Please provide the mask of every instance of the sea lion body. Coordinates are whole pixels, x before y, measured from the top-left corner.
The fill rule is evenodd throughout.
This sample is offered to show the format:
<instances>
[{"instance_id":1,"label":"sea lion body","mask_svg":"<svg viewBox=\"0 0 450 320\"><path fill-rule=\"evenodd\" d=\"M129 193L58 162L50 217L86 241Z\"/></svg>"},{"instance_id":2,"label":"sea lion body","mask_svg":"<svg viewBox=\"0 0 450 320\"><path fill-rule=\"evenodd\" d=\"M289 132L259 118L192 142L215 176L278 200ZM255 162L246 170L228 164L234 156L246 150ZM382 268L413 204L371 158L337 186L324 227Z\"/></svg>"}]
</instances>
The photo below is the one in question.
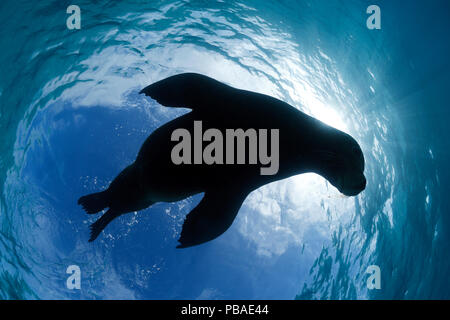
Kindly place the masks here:
<instances>
[{"instance_id":1,"label":"sea lion body","mask_svg":"<svg viewBox=\"0 0 450 320\"><path fill-rule=\"evenodd\" d=\"M176 143L170 141L171 133L178 128L185 128L191 132L191 136L194 136L193 129L193 122L201 119L204 131L213 128L218 129L223 132L228 128L241 128L245 131L249 129L269 128L269 124L260 121L263 117L251 120L247 123L236 121L232 118L202 120L201 115L191 112L173 120L154 131L143 144L135 163L142 171L142 182L155 202L160 201L176 201L197 193L213 188L218 184L237 185L246 184L247 188L253 190L263 185L292 175L294 171L301 173L307 169L300 166L293 168L289 164L289 152L296 146L292 146L292 138L286 138L297 133L284 130L280 136L280 167L276 175L260 175L260 165L240 164L187 164L175 165L171 159L171 151ZM276 129L284 125L280 119L279 123L272 121L271 126ZM307 141L298 140L297 143L307 145Z\"/></svg>"},{"instance_id":2,"label":"sea lion body","mask_svg":"<svg viewBox=\"0 0 450 320\"><path fill-rule=\"evenodd\" d=\"M94 213L99 208L109 206L110 210L92 228L91 240L95 239L106 224L120 214L145 208L156 202L168 202L177 201L204 191L205 195L201 202L186 218L180 239L180 247L196 245L213 239L224 232L230 226L246 196L252 191L268 183L306 172L313 172L323 176L346 195L355 195L365 189L364 160L360 147L352 137L305 114L286 103L269 96L234 88L202 75L194 74L181 74L156 82L141 91L165 106L191 108L192 111L165 124L154 131L143 144L134 163L129 166L113 181L108 189L95 198L96 194L80 198L79 202L83 205L88 213ZM180 128L188 130L192 138L195 134L194 121L201 121L203 132L213 128L223 132L229 129L256 129L279 130L279 169L274 175L261 175L261 164L193 164L175 164L170 154L178 142L171 139L173 132Z\"/></svg>"}]
</instances>

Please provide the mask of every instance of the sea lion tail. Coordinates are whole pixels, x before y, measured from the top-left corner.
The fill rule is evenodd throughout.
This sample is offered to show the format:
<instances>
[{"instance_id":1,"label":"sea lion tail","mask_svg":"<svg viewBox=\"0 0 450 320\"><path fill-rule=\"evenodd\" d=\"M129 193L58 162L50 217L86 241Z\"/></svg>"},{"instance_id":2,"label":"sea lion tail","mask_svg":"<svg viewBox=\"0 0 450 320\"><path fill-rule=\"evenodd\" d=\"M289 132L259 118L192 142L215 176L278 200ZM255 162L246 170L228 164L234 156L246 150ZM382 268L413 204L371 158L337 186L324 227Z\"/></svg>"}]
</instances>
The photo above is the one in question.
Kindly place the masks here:
<instances>
[{"instance_id":1,"label":"sea lion tail","mask_svg":"<svg viewBox=\"0 0 450 320\"><path fill-rule=\"evenodd\" d=\"M104 209L105 208L109 205L109 199L108 195L106 191L102 191L104 192L100 192L87 195L82 197L78 200L78 204L82 205L83 209L89 214L94 214Z\"/></svg>"}]
</instances>

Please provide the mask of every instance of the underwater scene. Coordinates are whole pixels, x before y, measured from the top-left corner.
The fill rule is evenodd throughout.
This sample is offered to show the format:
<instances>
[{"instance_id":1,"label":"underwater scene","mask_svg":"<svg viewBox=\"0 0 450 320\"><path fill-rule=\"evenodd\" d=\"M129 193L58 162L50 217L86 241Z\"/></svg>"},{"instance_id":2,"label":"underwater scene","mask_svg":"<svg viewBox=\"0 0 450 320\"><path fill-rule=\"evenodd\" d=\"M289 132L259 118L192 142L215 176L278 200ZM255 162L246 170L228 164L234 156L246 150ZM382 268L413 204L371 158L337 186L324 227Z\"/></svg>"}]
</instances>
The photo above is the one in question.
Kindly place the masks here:
<instances>
[{"instance_id":1,"label":"underwater scene","mask_svg":"<svg viewBox=\"0 0 450 320\"><path fill-rule=\"evenodd\" d=\"M450 111L448 99L450 84L450 1L441 0L418 1L358 0L219 0L109 1L5 0L0 2L0 136L0 299L247 299L296 300L450 299L450 138ZM339 183L313 172L286 175L276 181L260 184L243 197L235 219L219 237L184 248L177 248L186 216L201 202L206 192L194 192L130 210L99 231L96 241L89 241L90 227L100 216L86 213L78 202L79 197L105 190L120 173L135 160L148 136L170 121L188 115L190 105L173 107L141 90L158 81L183 73L201 74L233 87L271 96L355 139L364 157L364 187L351 195L336 187ZM228 207L229 186L216 193L215 210ZM159 185L183 185L182 178L159 171L169 179ZM199 86L195 98L216 94L215 88ZM245 113L248 119L273 120L254 109ZM210 175L211 183L221 186L237 178L217 179ZM297 129L300 141L304 128L300 123ZM166 99L177 98L172 90Z\"/></svg>"}]
</instances>

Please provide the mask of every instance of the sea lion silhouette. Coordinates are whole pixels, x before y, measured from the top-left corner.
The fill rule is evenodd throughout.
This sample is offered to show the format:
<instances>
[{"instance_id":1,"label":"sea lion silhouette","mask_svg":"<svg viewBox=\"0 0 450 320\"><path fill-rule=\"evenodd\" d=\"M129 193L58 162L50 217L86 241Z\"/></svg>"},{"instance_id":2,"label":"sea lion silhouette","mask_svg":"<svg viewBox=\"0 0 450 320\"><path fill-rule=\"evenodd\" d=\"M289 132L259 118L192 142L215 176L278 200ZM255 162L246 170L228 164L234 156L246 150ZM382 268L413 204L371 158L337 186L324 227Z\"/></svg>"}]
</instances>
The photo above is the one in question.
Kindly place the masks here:
<instances>
[{"instance_id":1,"label":"sea lion silhouette","mask_svg":"<svg viewBox=\"0 0 450 320\"><path fill-rule=\"evenodd\" d=\"M198 193L204 192L204 196L200 203L187 215L183 225L178 247L187 247L200 244L218 237L230 227L247 195L252 191L268 183L302 173L311 172L321 175L345 195L353 196L365 189L366 181L364 174L364 158L358 143L349 135L325 124L305 114L288 104L277 99L263 94L237 89L200 74L185 73L170 77L147 86L141 92L167 107L181 107L193 109L192 111L165 124L154 131L143 144L134 163L125 168L104 191L81 197L78 201L89 214L97 213L108 207L108 211L92 224L90 241L95 240L103 229L115 218L125 213L142 210L157 202L170 202L177 201ZM184 128L193 133L193 122L202 120L203 128L217 128L223 132L228 128L279 129L279 171L273 175L260 175L261 164L174 164L171 159L171 150L177 142L171 141L171 135L175 129Z\"/></svg>"}]
</instances>

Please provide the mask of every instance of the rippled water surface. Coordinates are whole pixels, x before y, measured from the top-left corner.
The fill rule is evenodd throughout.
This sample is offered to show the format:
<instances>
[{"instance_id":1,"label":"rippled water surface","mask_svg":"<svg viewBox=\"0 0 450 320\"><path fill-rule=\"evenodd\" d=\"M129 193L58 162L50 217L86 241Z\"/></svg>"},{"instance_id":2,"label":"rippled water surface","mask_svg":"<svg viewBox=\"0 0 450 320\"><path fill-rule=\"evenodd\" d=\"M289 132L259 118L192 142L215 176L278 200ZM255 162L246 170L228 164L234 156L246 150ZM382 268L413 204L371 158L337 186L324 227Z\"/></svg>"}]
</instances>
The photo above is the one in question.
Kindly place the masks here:
<instances>
[{"instance_id":1,"label":"rippled water surface","mask_svg":"<svg viewBox=\"0 0 450 320\"><path fill-rule=\"evenodd\" d=\"M366 25L368 1L78 1L82 19L81 30L68 30L66 24L68 1L15 1L0 2L0 68L0 194L0 298L89 299L358 299L450 298L450 207L448 122L450 118L447 99L449 83L449 5L447 1L377 1L382 13L382 30L367 30ZM344 198L321 177L308 173L264 186L249 195L230 230L213 242L183 250L175 249L185 215L201 200L201 194L176 203L160 203L144 211L123 215L112 223L95 243L88 243L88 225L97 219L86 215L76 203L79 196L105 188L118 172L133 161L143 141L157 127L187 111L168 109L137 93L148 84L180 72L199 72L240 88L272 95L327 123L352 135L360 143L366 158L367 189L355 198ZM77 264L81 270L82 290L66 289L66 267ZM376 264L381 270L381 290L368 290L366 268Z\"/></svg>"}]
</instances>

